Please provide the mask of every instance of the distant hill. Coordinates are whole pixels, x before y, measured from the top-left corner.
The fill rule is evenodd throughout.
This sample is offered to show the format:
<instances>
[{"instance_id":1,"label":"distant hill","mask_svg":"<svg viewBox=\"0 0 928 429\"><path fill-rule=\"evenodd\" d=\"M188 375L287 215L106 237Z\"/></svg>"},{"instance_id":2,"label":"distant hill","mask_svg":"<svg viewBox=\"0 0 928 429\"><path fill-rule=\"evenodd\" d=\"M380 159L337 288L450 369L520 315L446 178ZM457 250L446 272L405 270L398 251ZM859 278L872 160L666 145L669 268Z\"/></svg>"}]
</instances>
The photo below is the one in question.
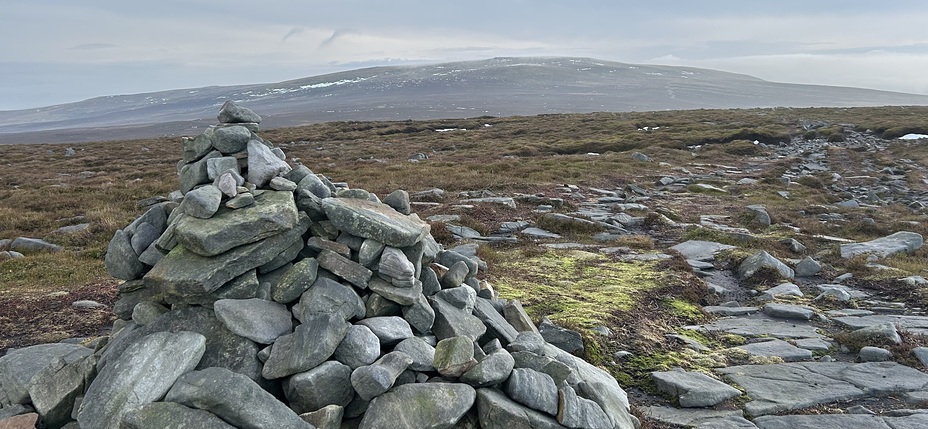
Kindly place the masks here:
<instances>
[{"instance_id":1,"label":"distant hill","mask_svg":"<svg viewBox=\"0 0 928 429\"><path fill-rule=\"evenodd\" d=\"M526 115L604 111L643 111L712 108L793 107L843 107L897 105L928 105L928 96L844 87L775 83L745 75L688 67L637 65L582 58L502 58L421 66L373 67L270 84L205 87L140 94L99 97L79 102L40 108L0 112L0 143L77 142L196 134L213 122L221 104L230 98L264 116L264 129L331 121L362 120L392 120Z\"/></svg>"}]
</instances>

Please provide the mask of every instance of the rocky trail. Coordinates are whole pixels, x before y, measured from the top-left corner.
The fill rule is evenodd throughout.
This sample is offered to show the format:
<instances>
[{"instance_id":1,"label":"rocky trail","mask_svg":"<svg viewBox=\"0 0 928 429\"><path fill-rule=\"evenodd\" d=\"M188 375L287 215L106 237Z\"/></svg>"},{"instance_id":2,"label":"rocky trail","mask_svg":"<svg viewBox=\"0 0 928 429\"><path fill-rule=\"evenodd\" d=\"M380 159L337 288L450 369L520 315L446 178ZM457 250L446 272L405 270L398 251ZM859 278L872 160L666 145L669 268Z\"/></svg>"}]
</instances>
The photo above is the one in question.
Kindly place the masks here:
<instances>
[{"instance_id":1,"label":"rocky trail","mask_svg":"<svg viewBox=\"0 0 928 429\"><path fill-rule=\"evenodd\" d=\"M564 183L529 194L473 190L453 195L438 188L378 196L289 164L283 150L257 136L257 114L233 105L219 126L184 142L177 193L150 201L151 210L115 234L106 255L107 269L122 282L109 310L118 318L109 336L27 347L0 356L0 427L129 428L181 427L250 428L522 427L559 428L915 429L928 427L928 316L924 309L925 261L921 254L928 189L928 168L914 159L875 156L903 145L851 130L843 142L800 139L772 146L758 143L736 165L662 162L658 155L630 154L637 172L609 186ZM554 323L505 295L504 274L495 274L493 254L514 253L622 263L670 273L698 287L689 317L678 317L632 308L621 315L662 321L653 340L640 319L584 326ZM24 238L5 251L9 257L28 257L28 248L46 244ZM653 348L635 347L635 335L655 343ZM579 358L605 353L593 365Z\"/></svg>"}]
</instances>

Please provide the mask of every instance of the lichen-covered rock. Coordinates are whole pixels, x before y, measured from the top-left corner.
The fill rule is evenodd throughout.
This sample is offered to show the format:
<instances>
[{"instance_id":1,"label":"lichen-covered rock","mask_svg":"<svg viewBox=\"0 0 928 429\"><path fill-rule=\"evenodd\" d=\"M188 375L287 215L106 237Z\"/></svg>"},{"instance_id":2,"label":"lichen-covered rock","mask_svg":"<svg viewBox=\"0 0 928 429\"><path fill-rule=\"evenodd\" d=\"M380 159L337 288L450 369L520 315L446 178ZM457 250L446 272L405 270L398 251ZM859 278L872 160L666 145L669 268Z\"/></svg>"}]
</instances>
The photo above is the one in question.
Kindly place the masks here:
<instances>
[{"instance_id":1,"label":"lichen-covered rock","mask_svg":"<svg viewBox=\"0 0 928 429\"><path fill-rule=\"evenodd\" d=\"M403 215L387 205L360 199L344 198L327 198L322 201L322 206L327 216L334 226L339 229L355 236L373 239L390 246L399 248L411 246L423 239L430 229L428 224L420 220L415 215L407 216Z\"/></svg>"},{"instance_id":2,"label":"lichen-covered rock","mask_svg":"<svg viewBox=\"0 0 928 429\"><path fill-rule=\"evenodd\" d=\"M365 429L393 428L398 429L451 429L475 403L476 391L469 385L457 383L426 383L422 384L404 384L372 400L358 428Z\"/></svg>"}]
</instances>

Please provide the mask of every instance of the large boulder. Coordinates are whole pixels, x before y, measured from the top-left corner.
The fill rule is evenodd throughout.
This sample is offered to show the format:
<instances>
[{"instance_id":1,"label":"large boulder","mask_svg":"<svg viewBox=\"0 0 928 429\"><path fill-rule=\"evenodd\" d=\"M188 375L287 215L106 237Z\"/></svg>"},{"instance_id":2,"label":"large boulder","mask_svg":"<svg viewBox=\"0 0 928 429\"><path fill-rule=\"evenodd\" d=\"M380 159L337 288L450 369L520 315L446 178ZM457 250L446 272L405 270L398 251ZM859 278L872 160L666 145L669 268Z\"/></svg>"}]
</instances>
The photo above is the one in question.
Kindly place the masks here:
<instances>
[{"instance_id":1,"label":"large boulder","mask_svg":"<svg viewBox=\"0 0 928 429\"><path fill-rule=\"evenodd\" d=\"M794 271L788 266L765 251L760 251L745 259L739 266L737 271L741 279L748 279L753 277L760 272L765 269L774 271L784 278L792 279L794 276Z\"/></svg>"},{"instance_id":2,"label":"large boulder","mask_svg":"<svg viewBox=\"0 0 928 429\"><path fill-rule=\"evenodd\" d=\"M59 359L63 359L65 363L71 363L91 354L93 350L74 344L54 343L56 344L43 344L10 351L4 356L0 358L0 391L5 399L14 404L26 404L29 400L29 388L33 378L48 366Z\"/></svg>"}]
</instances>

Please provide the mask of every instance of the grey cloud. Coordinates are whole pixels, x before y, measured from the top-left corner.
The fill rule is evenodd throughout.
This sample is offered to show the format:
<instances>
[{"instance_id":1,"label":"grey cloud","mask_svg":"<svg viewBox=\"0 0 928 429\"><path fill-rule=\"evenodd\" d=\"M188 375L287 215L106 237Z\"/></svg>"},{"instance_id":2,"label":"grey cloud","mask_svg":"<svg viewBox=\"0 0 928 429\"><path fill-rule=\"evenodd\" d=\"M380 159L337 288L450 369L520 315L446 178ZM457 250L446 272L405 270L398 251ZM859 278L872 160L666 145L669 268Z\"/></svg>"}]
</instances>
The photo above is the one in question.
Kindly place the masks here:
<instances>
[{"instance_id":1,"label":"grey cloud","mask_svg":"<svg viewBox=\"0 0 928 429\"><path fill-rule=\"evenodd\" d=\"M332 34L332 35L320 43L319 48L325 48L331 45L341 38L347 35L356 34L360 34L356 31L351 29L336 29Z\"/></svg>"},{"instance_id":2,"label":"grey cloud","mask_svg":"<svg viewBox=\"0 0 928 429\"><path fill-rule=\"evenodd\" d=\"M114 44L108 43L85 43L87 44L82 44L71 47L67 49L74 50L96 50L114 48L118 46Z\"/></svg>"}]
</instances>

